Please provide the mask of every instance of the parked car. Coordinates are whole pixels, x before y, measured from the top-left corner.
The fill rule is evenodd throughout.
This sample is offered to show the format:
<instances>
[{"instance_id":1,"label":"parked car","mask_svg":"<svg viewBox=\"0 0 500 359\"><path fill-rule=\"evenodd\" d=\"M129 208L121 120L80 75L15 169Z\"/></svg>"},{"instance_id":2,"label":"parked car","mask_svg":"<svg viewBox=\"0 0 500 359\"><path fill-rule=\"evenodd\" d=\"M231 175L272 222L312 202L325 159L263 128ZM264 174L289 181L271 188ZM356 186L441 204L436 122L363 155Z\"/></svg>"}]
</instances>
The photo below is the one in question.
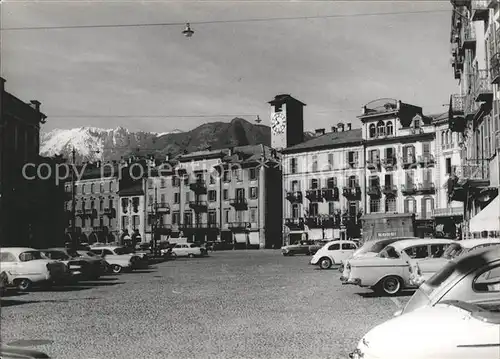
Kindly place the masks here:
<instances>
[{"instance_id":1,"label":"parked car","mask_svg":"<svg viewBox=\"0 0 500 359\"><path fill-rule=\"evenodd\" d=\"M45 255L51 259L63 261L68 266L70 271L80 279L97 279L102 275L106 273L106 265L101 260L96 257L84 256L80 255L77 251L65 248L50 248L42 251Z\"/></svg>"},{"instance_id":2,"label":"parked car","mask_svg":"<svg viewBox=\"0 0 500 359\"><path fill-rule=\"evenodd\" d=\"M207 255L207 251L203 248L196 244L192 243L177 243L172 249L172 255L176 257L199 257Z\"/></svg>"},{"instance_id":3,"label":"parked car","mask_svg":"<svg viewBox=\"0 0 500 359\"><path fill-rule=\"evenodd\" d=\"M500 245L500 239L489 238L487 239L474 239L458 241L450 245L441 256L437 255L436 257L419 260L410 260L410 281L412 285L419 286L443 267L451 260L459 256L465 255L471 251L495 245Z\"/></svg>"},{"instance_id":4,"label":"parked car","mask_svg":"<svg viewBox=\"0 0 500 359\"><path fill-rule=\"evenodd\" d=\"M6 272L8 277L9 283L15 286L21 291L28 291L32 286L47 285L51 285L54 281L61 282L68 280L70 277L69 269L64 263L48 259L38 250L32 248L20 247L6 247L0 249L0 262L2 270Z\"/></svg>"},{"instance_id":5,"label":"parked car","mask_svg":"<svg viewBox=\"0 0 500 359\"><path fill-rule=\"evenodd\" d=\"M36 350L11 346L1 345L0 348L0 358L5 359L44 359L51 358L46 354Z\"/></svg>"},{"instance_id":6,"label":"parked car","mask_svg":"<svg viewBox=\"0 0 500 359\"><path fill-rule=\"evenodd\" d=\"M346 265L341 280L343 284L351 284L370 288L375 291L384 293L390 295L394 295L398 293L403 289L414 288L410 283L409 260L419 258L419 259L428 257L437 250L443 250L455 241L445 239L415 239L398 241L386 247L376 257L352 259Z\"/></svg>"},{"instance_id":7,"label":"parked car","mask_svg":"<svg viewBox=\"0 0 500 359\"><path fill-rule=\"evenodd\" d=\"M313 255L327 243L333 240L320 241L304 240L297 243L289 245L284 246L281 248L283 256L291 256L299 254L308 255Z\"/></svg>"},{"instance_id":8,"label":"parked car","mask_svg":"<svg viewBox=\"0 0 500 359\"><path fill-rule=\"evenodd\" d=\"M103 257L109 264L111 268L112 273L120 273L124 270L131 271L135 269L147 267L147 262L145 265L143 260L138 256L130 254L124 247L117 247L112 246L108 247L91 247L90 252L94 253Z\"/></svg>"},{"instance_id":9,"label":"parked car","mask_svg":"<svg viewBox=\"0 0 500 359\"><path fill-rule=\"evenodd\" d=\"M396 313L395 315L405 314L425 306L433 306L445 300L461 300L469 303L473 303L485 301L500 301L500 246L493 246L472 251L465 255L456 258L450 261L440 270L423 283L417 290L406 305L402 311Z\"/></svg>"},{"instance_id":10,"label":"parked car","mask_svg":"<svg viewBox=\"0 0 500 359\"><path fill-rule=\"evenodd\" d=\"M470 304L462 301L445 301L433 307L422 308L413 312L391 319L369 331L359 342L355 351L348 355L353 359L373 359L377 358L392 359L477 359L495 359L499 358L500 337L499 333L500 319L498 312L500 307L499 302Z\"/></svg>"},{"instance_id":11,"label":"parked car","mask_svg":"<svg viewBox=\"0 0 500 359\"><path fill-rule=\"evenodd\" d=\"M319 250L315 254L311 259L310 264L314 265L318 265L322 269L329 269L332 265L341 264L341 262L351 256L354 251L358 249L356 242L352 241L345 241L335 240L327 243Z\"/></svg>"},{"instance_id":12,"label":"parked car","mask_svg":"<svg viewBox=\"0 0 500 359\"><path fill-rule=\"evenodd\" d=\"M393 238L386 238L384 239L367 241L350 256L347 260L343 261L339 271L343 272L345 264L351 259L356 258L374 257L380 252L387 246L391 244L401 240L414 239L420 239L415 237L397 237Z\"/></svg>"},{"instance_id":13,"label":"parked car","mask_svg":"<svg viewBox=\"0 0 500 359\"><path fill-rule=\"evenodd\" d=\"M111 267L107 261L105 261L103 257L94 253L90 251L90 247L88 250L79 250L75 251L78 255L82 257L87 258L98 261L99 264L102 269L103 273L107 273L111 272Z\"/></svg>"}]
</instances>

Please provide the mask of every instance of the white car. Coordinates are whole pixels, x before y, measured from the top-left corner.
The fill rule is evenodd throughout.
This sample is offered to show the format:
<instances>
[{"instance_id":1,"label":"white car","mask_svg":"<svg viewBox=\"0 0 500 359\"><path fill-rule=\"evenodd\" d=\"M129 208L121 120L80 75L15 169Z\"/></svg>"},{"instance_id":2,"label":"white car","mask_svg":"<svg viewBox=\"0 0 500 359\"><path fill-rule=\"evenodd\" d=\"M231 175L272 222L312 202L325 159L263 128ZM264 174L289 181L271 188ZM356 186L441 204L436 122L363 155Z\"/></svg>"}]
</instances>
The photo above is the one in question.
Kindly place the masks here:
<instances>
[{"instance_id":1,"label":"white car","mask_svg":"<svg viewBox=\"0 0 500 359\"><path fill-rule=\"evenodd\" d=\"M192 243L177 243L172 249L172 255L176 257L200 257L206 255L207 251L203 248L196 244Z\"/></svg>"},{"instance_id":2,"label":"white car","mask_svg":"<svg viewBox=\"0 0 500 359\"><path fill-rule=\"evenodd\" d=\"M310 264L314 265L318 265L322 269L329 269L332 265L336 265L340 264L345 260L351 256L358 248L357 242L351 241L342 241L336 240L327 243L320 249L315 253L310 262Z\"/></svg>"},{"instance_id":3,"label":"white car","mask_svg":"<svg viewBox=\"0 0 500 359\"><path fill-rule=\"evenodd\" d=\"M495 245L500 245L500 239L490 238L485 238L481 239L473 239L457 241L449 246L442 255L435 258L428 258L420 260L410 260L410 281L412 285L419 286L443 267L451 260L457 257L462 256L472 251Z\"/></svg>"},{"instance_id":4,"label":"white car","mask_svg":"<svg viewBox=\"0 0 500 359\"><path fill-rule=\"evenodd\" d=\"M134 269L144 266L145 265L140 263L143 262L140 257L129 253L129 252L125 247L115 246L100 246L96 247L91 247L90 250L91 252L101 256L110 265L112 273L119 273L125 270L131 271Z\"/></svg>"},{"instance_id":5,"label":"white car","mask_svg":"<svg viewBox=\"0 0 500 359\"><path fill-rule=\"evenodd\" d=\"M64 263L48 259L39 251L33 248L19 247L6 247L0 249L0 265L3 271L5 271L8 277L9 284L12 284L22 291L27 291L33 286L46 284L50 284L56 281L61 282L68 280L71 276L68 268Z\"/></svg>"},{"instance_id":6,"label":"white car","mask_svg":"<svg viewBox=\"0 0 500 359\"><path fill-rule=\"evenodd\" d=\"M491 304L470 304L459 301L450 301L441 303L433 307L425 307L404 315L391 319L369 331L360 341L356 349L348 356L352 359L485 359L498 359L500 344L500 317L498 313L499 303Z\"/></svg>"},{"instance_id":7,"label":"white car","mask_svg":"<svg viewBox=\"0 0 500 359\"><path fill-rule=\"evenodd\" d=\"M346 264L344 272L341 278L342 284L350 284L357 285L361 287L368 287L375 291L384 293L390 295L394 295L406 288L414 288L410 283L409 260L413 258L427 258L433 253L438 250L443 250L455 241L445 239L420 239L404 240L396 242L388 246L375 257L367 258L352 259Z\"/></svg>"}]
</instances>

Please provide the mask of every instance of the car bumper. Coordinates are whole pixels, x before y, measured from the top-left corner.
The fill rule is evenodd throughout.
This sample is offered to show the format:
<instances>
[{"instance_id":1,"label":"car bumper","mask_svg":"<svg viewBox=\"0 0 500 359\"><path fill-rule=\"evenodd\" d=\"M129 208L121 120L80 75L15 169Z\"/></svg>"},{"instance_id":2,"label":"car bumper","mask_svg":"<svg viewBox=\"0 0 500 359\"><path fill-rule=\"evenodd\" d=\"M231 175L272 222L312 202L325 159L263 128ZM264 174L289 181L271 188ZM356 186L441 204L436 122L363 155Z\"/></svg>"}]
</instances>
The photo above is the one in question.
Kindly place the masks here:
<instances>
[{"instance_id":1,"label":"car bumper","mask_svg":"<svg viewBox=\"0 0 500 359\"><path fill-rule=\"evenodd\" d=\"M410 277L409 282L410 286L413 286L418 287L423 283L425 282L425 279L422 277Z\"/></svg>"},{"instance_id":2,"label":"car bumper","mask_svg":"<svg viewBox=\"0 0 500 359\"><path fill-rule=\"evenodd\" d=\"M350 278L343 276L342 275L340 279L343 285L356 285L361 286L361 279L357 278Z\"/></svg>"},{"instance_id":3,"label":"car bumper","mask_svg":"<svg viewBox=\"0 0 500 359\"><path fill-rule=\"evenodd\" d=\"M311 265L318 265L319 263L319 259L313 258L309 261L310 266Z\"/></svg>"}]
</instances>

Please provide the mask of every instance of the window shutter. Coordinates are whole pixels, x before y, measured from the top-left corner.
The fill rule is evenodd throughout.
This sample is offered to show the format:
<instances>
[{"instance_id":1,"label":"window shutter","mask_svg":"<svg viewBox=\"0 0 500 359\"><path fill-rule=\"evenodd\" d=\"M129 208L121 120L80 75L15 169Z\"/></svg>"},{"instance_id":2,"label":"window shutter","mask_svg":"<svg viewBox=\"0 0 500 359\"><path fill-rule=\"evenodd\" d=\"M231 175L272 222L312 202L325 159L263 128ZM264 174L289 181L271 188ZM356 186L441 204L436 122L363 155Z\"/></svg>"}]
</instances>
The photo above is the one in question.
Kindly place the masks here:
<instances>
[{"instance_id":1,"label":"window shutter","mask_svg":"<svg viewBox=\"0 0 500 359\"><path fill-rule=\"evenodd\" d=\"M426 205L427 205L426 198L422 198L421 203L421 210L422 218L426 218L426 214L427 210Z\"/></svg>"},{"instance_id":2,"label":"window shutter","mask_svg":"<svg viewBox=\"0 0 500 359\"><path fill-rule=\"evenodd\" d=\"M406 146L404 147L403 148L403 157L405 161L408 157L408 147Z\"/></svg>"},{"instance_id":3,"label":"window shutter","mask_svg":"<svg viewBox=\"0 0 500 359\"><path fill-rule=\"evenodd\" d=\"M349 153L351 152L346 152L346 162L347 166L350 166L350 162Z\"/></svg>"},{"instance_id":4,"label":"window shutter","mask_svg":"<svg viewBox=\"0 0 500 359\"><path fill-rule=\"evenodd\" d=\"M354 152L353 153L353 158L356 165L358 162L358 157L359 153L356 151Z\"/></svg>"},{"instance_id":5,"label":"window shutter","mask_svg":"<svg viewBox=\"0 0 500 359\"><path fill-rule=\"evenodd\" d=\"M423 154L426 155L430 154L430 143L423 143Z\"/></svg>"}]
</instances>

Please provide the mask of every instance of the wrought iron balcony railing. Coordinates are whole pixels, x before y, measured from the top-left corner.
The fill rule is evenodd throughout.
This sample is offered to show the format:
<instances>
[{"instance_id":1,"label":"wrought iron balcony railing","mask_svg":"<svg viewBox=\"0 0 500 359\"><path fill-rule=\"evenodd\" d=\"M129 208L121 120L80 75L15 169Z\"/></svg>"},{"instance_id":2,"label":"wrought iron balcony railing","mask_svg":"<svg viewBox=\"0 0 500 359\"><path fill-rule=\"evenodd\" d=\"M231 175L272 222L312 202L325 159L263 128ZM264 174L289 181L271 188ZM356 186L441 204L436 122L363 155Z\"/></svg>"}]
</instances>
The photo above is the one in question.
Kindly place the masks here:
<instances>
[{"instance_id":1,"label":"wrought iron balcony railing","mask_svg":"<svg viewBox=\"0 0 500 359\"><path fill-rule=\"evenodd\" d=\"M343 190L343 194L346 198L354 200L359 200L361 196L361 188L358 186L353 186L355 187L348 186L350 187L344 187Z\"/></svg>"},{"instance_id":2,"label":"wrought iron balcony railing","mask_svg":"<svg viewBox=\"0 0 500 359\"><path fill-rule=\"evenodd\" d=\"M339 199L339 191L338 187L333 187L335 188L323 188L322 191L322 197L327 201L338 201Z\"/></svg>"},{"instance_id":3,"label":"wrought iron balcony railing","mask_svg":"<svg viewBox=\"0 0 500 359\"><path fill-rule=\"evenodd\" d=\"M116 209L114 208L105 208L103 212L104 214L105 215L111 218L115 218L116 216Z\"/></svg>"},{"instance_id":4,"label":"wrought iron balcony railing","mask_svg":"<svg viewBox=\"0 0 500 359\"><path fill-rule=\"evenodd\" d=\"M490 59L490 79L492 84L498 84L500 81L500 53L496 52L497 53L494 53Z\"/></svg>"},{"instance_id":5,"label":"wrought iron balcony railing","mask_svg":"<svg viewBox=\"0 0 500 359\"><path fill-rule=\"evenodd\" d=\"M472 20L474 21L487 20L489 16L489 10L488 5L490 0L472 0L471 6L472 14Z\"/></svg>"},{"instance_id":6,"label":"wrought iron balcony railing","mask_svg":"<svg viewBox=\"0 0 500 359\"><path fill-rule=\"evenodd\" d=\"M190 201L189 203L189 207L198 213L201 212L205 212L208 210L208 206L206 201Z\"/></svg>"},{"instance_id":7,"label":"wrought iron balcony railing","mask_svg":"<svg viewBox=\"0 0 500 359\"><path fill-rule=\"evenodd\" d=\"M305 223L303 218L285 218L285 225L291 229L289 230L304 230L304 225Z\"/></svg>"},{"instance_id":8,"label":"wrought iron balcony railing","mask_svg":"<svg viewBox=\"0 0 500 359\"><path fill-rule=\"evenodd\" d=\"M420 194L434 194L436 190L435 187L434 183L429 182L427 183L419 184L417 187L417 193Z\"/></svg>"},{"instance_id":9,"label":"wrought iron balcony railing","mask_svg":"<svg viewBox=\"0 0 500 359\"><path fill-rule=\"evenodd\" d=\"M469 49L474 49L476 45L476 35L475 28L471 22L466 21L462 28L462 35L463 47Z\"/></svg>"},{"instance_id":10,"label":"wrought iron balcony railing","mask_svg":"<svg viewBox=\"0 0 500 359\"><path fill-rule=\"evenodd\" d=\"M234 207L235 209L239 210L246 209L248 205L247 199L242 197L238 197L230 200L230 205Z\"/></svg>"},{"instance_id":11,"label":"wrought iron balcony railing","mask_svg":"<svg viewBox=\"0 0 500 359\"><path fill-rule=\"evenodd\" d=\"M231 222L227 224L230 229L247 229L251 228L251 223L249 222Z\"/></svg>"},{"instance_id":12,"label":"wrought iron balcony railing","mask_svg":"<svg viewBox=\"0 0 500 359\"><path fill-rule=\"evenodd\" d=\"M433 217L446 217L459 216L463 216L464 212L464 210L463 205L459 207L439 208L434 210L433 213Z\"/></svg>"},{"instance_id":13,"label":"wrought iron balcony railing","mask_svg":"<svg viewBox=\"0 0 500 359\"><path fill-rule=\"evenodd\" d=\"M376 198L380 198L381 194L381 189L379 185L372 185L371 187L370 185L367 191L367 194L371 197Z\"/></svg>"},{"instance_id":14,"label":"wrought iron balcony railing","mask_svg":"<svg viewBox=\"0 0 500 359\"><path fill-rule=\"evenodd\" d=\"M311 202L322 202L323 200L322 194L322 190L318 189L310 189L306 191L306 198Z\"/></svg>"},{"instance_id":15,"label":"wrought iron balcony railing","mask_svg":"<svg viewBox=\"0 0 500 359\"><path fill-rule=\"evenodd\" d=\"M425 154L419 156L419 163L422 165L427 166L432 165L435 163L435 159L433 154Z\"/></svg>"},{"instance_id":16,"label":"wrought iron balcony railing","mask_svg":"<svg viewBox=\"0 0 500 359\"><path fill-rule=\"evenodd\" d=\"M474 94L474 99L477 103L477 101L491 101L493 98L493 91L490 78L487 70L476 70L474 76L474 80L473 84L474 86L473 90Z\"/></svg>"},{"instance_id":17,"label":"wrought iron balcony railing","mask_svg":"<svg viewBox=\"0 0 500 359\"><path fill-rule=\"evenodd\" d=\"M394 155L393 157L386 157L386 158L382 160L382 164L386 170L389 170L395 168L397 163L397 159Z\"/></svg>"},{"instance_id":18,"label":"wrought iron balcony railing","mask_svg":"<svg viewBox=\"0 0 500 359\"><path fill-rule=\"evenodd\" d=\"M416 186L413 184L405 184L407 185L402 185L401 191L403 195L412 195L417 193L417 186Z\"/></svg>"},{"instance_id":19,"label":"wrought iron balcony railing","mask_svg":"<svg viewBox=\"0 0 500 359\"><path fill-rule=\"evenodd\" d=\"M203 180L201 180L197 179L197 180L189 184L190 189L194 192L198 194L206 194L207 190L206 182Z\"/></svg>"},{"instance_id":20,"label":"wrought iron balcony railing","mask_svg":"<svg viewBox=\"0 0 500 359\"><path fill-rule=\"evenodd\" d=\"M287 200L291 202L292 203L302 203L303 201L303 195L301 191L289 191L291 192L287 192L286 195Z\"/></svg>"},{"instance_id":21,"label":"wrought iron balcony railing","mask_svg":"<svg viewBox=\"0 0 500 359\"><path fill-rule=\"evenodd\" d=\"M397 186L393 185L385 185L383 188L383 193L386 195L393 195L397 194L398 190Z\"/></svg>"},{"instance_id":22,"label":"wrought iron balcony railing","mask_svg":"<svg viewBox=\"0 0 500 359\"><path fill-rule=\"evenodd\" d=\"M459 178L465 179L480 180L486 180L490 178L489 169L489 164L488 160L484 159L480 159L478 160L467 160L464 165L456 166L452 167L452 173Z\"/></svg>"}]
</instances>

